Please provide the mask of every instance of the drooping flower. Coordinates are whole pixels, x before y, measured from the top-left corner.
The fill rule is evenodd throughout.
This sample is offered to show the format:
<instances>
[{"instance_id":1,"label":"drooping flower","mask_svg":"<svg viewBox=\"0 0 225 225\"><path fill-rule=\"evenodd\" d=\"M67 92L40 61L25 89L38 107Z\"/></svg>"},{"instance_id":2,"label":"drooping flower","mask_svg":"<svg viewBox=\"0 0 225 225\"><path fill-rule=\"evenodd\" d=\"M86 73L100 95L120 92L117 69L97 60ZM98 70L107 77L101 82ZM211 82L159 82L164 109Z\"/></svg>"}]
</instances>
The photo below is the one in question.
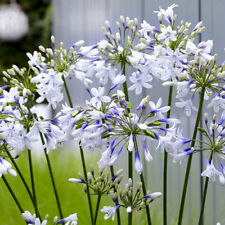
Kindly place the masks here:
<instances>
[{"instance_id":1,"label":"drooping flower","mask_svg":"<svg viewBox=\"0 0 225 225\"><path fill-rule=\"evenodd\" d=\"M115 217L115 213L117 209L118 210L120 207L120 205L118 205L113 207L109 206L104 206L101 210L101 212L106 213L104 216L105 221L106 220L110 218L111 217L112 217L112 221L114 221Z\"/></svg>"}]
</instances>

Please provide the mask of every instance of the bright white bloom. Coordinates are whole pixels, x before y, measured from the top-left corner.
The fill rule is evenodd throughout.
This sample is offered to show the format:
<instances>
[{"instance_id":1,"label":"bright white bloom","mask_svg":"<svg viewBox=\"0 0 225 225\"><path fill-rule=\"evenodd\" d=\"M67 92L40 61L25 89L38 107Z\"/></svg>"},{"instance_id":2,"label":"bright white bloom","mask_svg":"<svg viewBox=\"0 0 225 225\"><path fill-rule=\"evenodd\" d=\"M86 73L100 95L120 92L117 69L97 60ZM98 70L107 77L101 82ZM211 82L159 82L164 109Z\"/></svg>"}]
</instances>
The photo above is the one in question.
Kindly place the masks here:
<instances>
[{"instance_id":1,"label":"bright white bloom","mask_svg":"<svg viewBox=\"0 0 225 225\"><path fill-rule=\"evenodd\" d=\"M91 89L91 93L93 96L90 101L92 104L98 108L100 108L102 103L102 102L107 103L111 101L111 98L108 96L104 96L104 87L100 87L97 89L98 88L93 88Z\"/></svg>"},{"instance_id":2,"label":"bright white bloom","mask_svg":"<svg viewBox=\"0 0 225 225\"><path fill-rule=\"evenodd\" d=\"M34 224L35 222L36 216L34 213L33 215L28 211L24 211L26 212L22 213L22 216L27 223L30 224Z\"/></svg>"},{"instance_id":3,"label":"bright white bloom","mask_svg":"<svg viewBox=\"0 0 225 225\"><path fill-rule=\"evenodd\" d=\"M101 212L106 213L104 216L105 221L106 220L110 218L111 216L112 218L113 222L115 218L115 214L116 210L118 210L120 206L121 205L118 205L114 207L108 206L104 206L102 210L101 208Z\"/></svg>"},{"instance_id":4,"label":"bright white bloom","mask_svg":"<svg viewBox=\"0 0 225 225\"><path fill-rule=\"evenodd\" d=\"M135 155L135 169L139 175L140 174L141 174L143 170L143 167L140 159L139 156L138 152L136 150Z\"/></svg>"},{"instance_id":5,"label":"bright white bloom","mask_svg":"<svg viewBox=\"0 0 225 225\"><path fill-rule=\"evenodd\" d=\"M129 151L133 151L134 149L133 135L131 134L129 138L128 149Z\"/></svg>"},{"instance_id":6,"label":"bright white bloom","mask_svg":"<svg viewBox=\"0 0 225 225\"><path fill-rule=\"evenodd\" d=\"M156 114L158 118L164 118L163 114L161 113L164 113L170 110L170 107L168 106L161 107L162 103L162 98L160 97L157 102L156 104L152 101L149 102L149 107L150 105L151 111L149 112Z\"/></svg>"},{"instance_id":7,"label":"bright white bloom","mask_svg":"<svg viewBox=\"0 0 225 225\"><path fill-rule=\"evenodd\" d=\"M190 117L191 115L192 110L197 111L197 108L193 106L192 99L184 100L180 99L180 102L177 102L175 103L176 107L181 108L183 108L187 116Z\"/></svg>"},{"instance_id":8,"label":"bright white bloom","mask_svg":"<svg viewBox=\"0 0 225 225\"><path fill-rule=\"evenodd\" d=\"M127 213L131 213L132 211L132 207L130 206L128 206L126 210Z\"/></svg>"},{"instance_id":9,"label":"bright white bloom","mask_svg":"<svg viewBox=\"0 0 225 225\"><path fill-rule=\"evenodd\" d=\"M137 95L141 94L142 90L143 87L147 88L151 88L153 86L148 83L148 82L152 81L152 76L146 73L143 73L139 71L131 74L133 75L130 77L130 81L134 84L127 89L131 91L134 90Z\"/></svg>"},{"instance_id":10,"label":"bright white bloom","mask_svg":"<svg viewBox=\"0 0 225 225\"><path fill-rule=\"evenodd\" d=\"M37 51L35 51L34 50L33 55L30 53L26 53L26 54L29 59L28 64L31 66L35 66L39 67L40 66L38 65L44 61L44 57L41 56L40 58Z\"/></svg>"},{"instance_id":11,"label":"bright white bloom","mask_svg":"<svg viewBox=\"0 0 225 225\"><path fill-rule=\"evenodd\" d=\"M176 31L173 31L171 27L172 26L169 26L165 28L161 28L161 32L162 31L158 36L159 40L161 40L165 41L166 45L167 44L171 41L176 41L177 37L176 36Z\"/></svg>"},{"instance_id":12,"label":"bright white bloom","mask_svg":"<svg viewBox=\"0 0 225 225\"><path fill-rule=\"evenodd\" d=\"M36 218L34 222L35 223L27 224L30 225L34 225L32 224L37 225L46 225L47 224L47 220L44 220L42 223L41 220L38 218Z\"/></svg>"},{"instance_id":13,"label":"bright white bloom","mask_svg":"<svg viewBox=\"0 0 225 225\"><path fill-rule=\"evenodd\" d=\"M167 22L172 23L174 14L173 12L173 8L177 7L179 5L173 4L170 6L165 10L160 7L159 11L153 11L158 14L158 19L161 21L163 17Z\"/></svg>"},{"instance_id":14,"label":"bright white bloom","mask_svg":"<svg viewBox=\"0 0 225 225\"><path fill-rule=\"evenodd\" d=\"M69 216L58 221L57 224L64 223L66 224L64 225L77 225L78 217L77 218L77 213L76 213L69 215Z\"/></svg>"},{"instance_id":15,"label":"bright white bloom","mask_svg":"<svg viewBox=\"0 0 225 225\"><path fill-rule=\"evenodd\" d=\"M39 74L31 79L31 82L36 83L37 91L40 96L37 100L37 103L41 103L42 102L46 99L48 102L53 108L54 110L57 106L57 102L58 104L63 98L63 94L61 91L61 87L63 84L62 75L61 73L57 73L52 69L50 69L45 72L43 72Z\"/></svg>"},{"instance_id":16,"label":"bright white bloom","mask_svg":"<svg viewBox=\"0 0 225 225\"><path fill-rule=\"evenodd\" d=\"M225 107L225 99L220 96L219 97L218 95L214 97L208 105L207 107L209 107L207 108L213 107L214 111L214 112L218 112L221 107L224 111Z\"/></svg>"},{"instance_id":17,"label":"bright white bloom","mask_svg":"<svg viewBox=\"0 0 225 225\"><path fill-rule=\"evenodd\" d=\"M207 165L206 170L204 170L201 174L201 176L206 176L214 182L215 180L216 175L218 175L219 177L220 173L214 166L214 162L213 159L209 165L209 162L207 158L206 163Z\"/></svg>"},{"instance_id":18,"label":"bright white bloom","mask_svg":"<svg viewBox=\"0 0 225 225\"><path fill-rule=\"evenodd\" d=\"M3 177L1 176L7 174L8 171L11 175L15 176L17 175L16 173L12 168L11 164L7 161L0 157L0 177Z\"/></svg>"}]
</instances>

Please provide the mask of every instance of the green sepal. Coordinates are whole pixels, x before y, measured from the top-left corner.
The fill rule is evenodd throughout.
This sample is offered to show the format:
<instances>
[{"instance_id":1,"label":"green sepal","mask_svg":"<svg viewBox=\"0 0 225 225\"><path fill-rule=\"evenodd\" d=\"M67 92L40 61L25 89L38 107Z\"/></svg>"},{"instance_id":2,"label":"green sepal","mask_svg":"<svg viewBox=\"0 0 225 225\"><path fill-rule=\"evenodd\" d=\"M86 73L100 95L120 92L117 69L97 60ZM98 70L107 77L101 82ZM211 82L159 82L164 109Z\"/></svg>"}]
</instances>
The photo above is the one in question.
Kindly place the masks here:
<instances>
[{"instance_id":1,"label":"green sepal","mask_svg":"<svg viewBox=\"0 0 225 225\"><path fill-rule=\"evenodd\" d=\"M152 137L153 139L157 139L154 133L154 132L151 131L146 129L144 130L143 130L145 134L146 135Z\"/></svg>"},{"instance_id":2,"label":"green sepal","mask_svg":"<svg viewBox=\"0 0 225 225\"><path fill-rule=\"evenodd\" d=\"M203 129L204 128L198 127L198 131L199 131L205 136L207 136L207 132Z\"/></svg>"}]
</instances>

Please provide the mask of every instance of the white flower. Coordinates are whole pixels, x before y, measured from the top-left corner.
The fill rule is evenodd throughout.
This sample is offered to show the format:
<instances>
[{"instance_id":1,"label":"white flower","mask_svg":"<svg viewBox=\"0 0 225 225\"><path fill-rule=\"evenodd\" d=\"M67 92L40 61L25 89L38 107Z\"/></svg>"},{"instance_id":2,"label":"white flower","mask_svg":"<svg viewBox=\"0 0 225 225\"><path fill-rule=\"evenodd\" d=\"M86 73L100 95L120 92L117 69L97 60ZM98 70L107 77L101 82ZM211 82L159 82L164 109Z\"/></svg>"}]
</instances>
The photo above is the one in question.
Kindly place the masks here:
<instances>
[{"instance_id":1,"label":"white flower","mask_svg":"<svg viewBox=\"0 0 225 225\"><path fill-rule=\"evenodd\" d=\"M225 108L225 99L217 95L217 96L214 97L208 105L207 107L209 107L207 108L213 107L214 111L217 112L219 111L220 107L224 110Z\"/></svg>"},{"instance_id":2,"label":"white flower","mask_svg":"<svg viewBox=\"0 0 225 225\"><path fill-rule=\"evenodd\" d=\"M126 210L127 213L131 213L132 211L132 207L130 206L128 206Z\"/></svg>"},{"instance_id":3,"label":"white flower","mask_svg":"<svg viewBox=\"0 0 225 225\"><path fill-rule=\"evenodd\" d=\"M120 206L121 205L118 205L114 207L108 206L104 206L102 210L101 208L101 212L106 213L104 216L105 221L106 220L110 218L111 216L112 218L113 222L115 218L115 214L116 210L118 210Z\"/></svg>"},{"instance_id":4,"label":"white flower","mask_svg":"<svg viewBox=\"0 0 225 225\"><path fill-rule=\"evenodd\" d=\"M133 151L134 149L133 135L131 134L129 138L128 149L129 151Z\"/></svg>"},{"instance_id":5,"label":"white flower","mask_svg":"<svg viewBox=\"0 0 225 225\"><path fill-rule=\"evenodd\" d=\"M149 106L150 106L151 110L150 112L155 114L159 117L157 118L164 118L163 114L161 113L164 113L170 110L170 107L168 106L161 107L162 103L162 99L161 96L158 100L158 102L156 104L152 101L149 102Z\"/></svg>"},{"instance_id":6,"label":"white flower","mask_svg":"<svg viewBox=\"0 0 225 225\"><path fill-rule=\"evenodd\" d=\"M143 142L144 153L146 161L150 162L151 160L152 162L153 158L151 154L150 153L149 148L148 150L147 146L145 142Z\"/></svg>"},{"instance_id":7,"label":"white flower","mask_svg":"<svg viewBox=\"0 0 225 225\"><path fill-rule=\"evenodd\" d=\"M148 32L152 33L156 31L157 31L155 27L153 26L152 26L144 20L143 21L141 25L142 29L139 31L143 36L144 34L144 37L148 40L149 39Z\"/></svg>"},{"instance_id":8,"label":"white flower","mask_svg":"<svg viewBox=\"0 0 225 225\"><path fill-rule=\"evenodd\" d=\"M140 158L139 157L139 156L138 152L136 150L135 155L135 169L139 175L140 173L141 175L143 168Z\"/></svg>"},{"instance_id":9,"label":"white flower","mask_svg":"<svg viewBox=\"0 0 225 225\"><path fill-rule=\"evenodd\" d=\"M176 97L179 98L181 98L187 96L190 91L189 84L189 82L187 81L180 81L182 82L178 82L175 84L177 88L177 93Z\"/></svg>"},{"instance_id":10,"label":"white flower","mask_svg":"<svg viewBox=\"0 0 225 225\"><path fill-rule=\"evenodd\" d=\"M147 88L151 88L153 86L148 83L148 82L152 81L152 76L146 73L147 72L143 73L139 71L131 74L133 75L130 77L130 81L134 84L127 89L131 91L134 90L137 95L141 94L142 90L143 87Z\"/></svg>"},{"instance_id":11,"label":"white flower","mask_svg":"<svg viewBox=\"0 0 225 225\"><path fill-rule=\"evenodd\" d=\"M176 41L177 37L176 39L176 31L173 31L171 27L172 26L169 26L165 28L161 28L161 32L162 31L158 36L159 40L161 40L165 41L166 45L167 44L171 41Z\"/></svg>"},{"instance_id":12,"label":"white flower","mask_svg":"<svg viewBox=\"0 0 225 225\"><path fill-rule=\"evenodd\" d=\"M209 162L207 158L206 163L207 165L206 170L204 170L201 174L201 176L206 176L214 182L215 180L215 176L218 175L219 177L220 173L214 166L214 162L213 159L209 165Z\"/></svg>"},{"instance_id":13,"label":"white flower","mask_svg":"<svg viewBox=\"0 0 225 225\"><path fill-rule=\"evenodd\" d=\"M110 65L106 65L105 61L103 60L99 61L97 61L94 63L95 65L96 74L95 75L98 79L102 79L103 80L103 84L106 84L108 82L108 78L111 78L109 79L114 80L116 73L116 68L115 68Z\"/></svg>"},{"instance_id":14,"label":"white flower","mask_svg":"<svg viewBox=\"0 0 225 225\"><path fill-rule=\"evenodd\" d=\"M99 87L98 89L94 88L91 89L91 93L93 96L90 101L92 104L97 106L97 108L100 108L102 103L102 102L107 103L111 101L111 98L108 96L104 96L104 87Z\"/></svg>"},{"instance_id":15,"label":"white flower","mask_svg":"<svg viewBox=\"0 0 225 225\"><path fill-rule=\"evenodd\" d=\"M41 56L40 58L37 51L34 51L33 55L30 53L26 53L26 54L29 59L28 64L31 66L35 66L39 67L40 61L42 62L44 61L44 57Z\"/></svg>"},{"instance_id":16,"label":"white flower","mask_svg":"<svg viewBox=\"0 0 225 225\"><path fill-rule=\"evenodd\" d=\"M98 48L97 50L97 45L93 45L89 46L80 47L80 51L79 54L82 54L80 55L88 57L92 58L96 56L99 52Z\"/></svg>"},{"instance_id":17,"label":"white flower","mask_svg":"<svg viewBox=\"0 0 225 225\"><path fill-rule=\"evenodd\" d=\"M57 222L57 224L64 223L66 224L64 225L77 225L78 217L77 218L77 213L75 213L68 216L69 217L64 218Z\"/></svg>"},{"instance_id":18,"label":"white flower","mask_svg":"<svg viewBox=\"0 0 225 225\"><path fill-rule=\"evenodd\" d=\"M192 99L186 100L187 101L180 99L180 102L177 102L175 103L176 107L181 108L183 108L187 116L190 117L191 115L192 108L194 111L197 111L197 108L193 106L192 101Z\"/></svg>"},{"instance_id":19,"label":"white flower","mask_svg":"<svg viewBox=\"0 0 225 225\"><path fill-rule=\"evenodd\" d=\"M42 102L46 99L51 106L55 109L58 103L63 99L63 95L61 91L61 87L63 84L62 78L62 74L60 73L54 73L56 72L52 69L50 69L45 72L46 73L43 72L36 76L31 79L31 82L36 83L37 91L40 96L37 100L37 103L41 103Z\"/></svg>"},{"instance_id":20,"label":"white flower","mask_svg":"<svg viewBox=\"0 0 225 225\"><path fill-rule=\"evenodd\" d=\"M34 225L32 224L37 225L46 225L47 224L47 220L44 220L42 223L41 220L38 218L36 218L34 222L35 223L27 224L30 225Z\"/></svg>"},{"instance_id":21,"label":"white flower","mask_svg":"<svg viewBox=\"0 0 225 225\"><path fill-rule=\"evenodd\" d=\"M24 211L26 212L22 213L22 216L27 223L30 224L34 224L35 222L36 216L34 213L33 215L28 211Z\"/></svg>"},{"instance_id":22,"label":"white flower","mask_svg":"<svg viewBox=\"0 0 225 225\"><path fill-rule=\"evenodd\" d=\"M160 10L158 11L153 11L158 14L158 18L161 22L162 16L167 22L172 23L173 19L173 14L174 16L173 12L173 8L177 7L179 5L173 4L170 6L165 10L160 7Z\"/></svg>"},{"instance_id":23,"label":"white flower","mask_svg":"<svg viewBox=\"0 0 225 225\"><path fill-rule=\"evenodd\" d=\"M11 175L15 176L17 175L16 173L12 168L11 164L7 161L0 157L0 176L1 178L3 174L7 174L8 171Z\"/></svg>"}]
</instances>

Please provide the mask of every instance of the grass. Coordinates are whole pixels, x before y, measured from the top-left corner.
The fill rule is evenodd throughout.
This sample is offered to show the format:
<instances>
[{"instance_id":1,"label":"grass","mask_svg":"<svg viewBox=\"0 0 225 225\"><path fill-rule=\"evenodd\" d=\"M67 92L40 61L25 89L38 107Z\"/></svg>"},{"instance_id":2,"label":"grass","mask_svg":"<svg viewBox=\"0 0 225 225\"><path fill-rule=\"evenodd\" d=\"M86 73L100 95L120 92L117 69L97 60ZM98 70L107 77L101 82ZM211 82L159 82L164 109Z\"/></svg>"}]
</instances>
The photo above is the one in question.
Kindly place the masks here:
<instances>
[{"instance_id":1,"label":"grass","mask_svg":"<svg viewBox=\"0 0 225 225\"><path fill-rule=\"evenodd\" d=\"M52 151L51 150L50 157L61 203L64 217L76 212L78 215L78 225L86 225L90 224L90 220L86 196L83 190L84 186L81 184L76 184L68 182L68 178L72 177L76 178L78 173L82 171L82 167L79 152L63 149L62 150ZM48 214L48 224L52 224L53 219L58 213L56 203L52 186L46 163L45 156L33 153L34 171L35 183L37 194L37 200L40 212L43 218ZM21 225L25 224L18 209L4 184L0 179L0 225L14 225L16 224ZM17 197L21 203L24 210L28 210L34 214L34 210L28 195L19 177L20 176L14 177L8 174L5 176L13 189ZM29 167L28 167L27 152L24 152L16 161L30 187ZM145 217L144 213L138 212L134 212L134 224L143 225L145 224ZM107 225L116 224L116 221L104 220L104 214L100 212L99 215L97 225ZM91 153L86 156L87 164L87 168L90 169L90 164L96 164L97 156ZM101 203L101 208L105 205L113 205L111 201L108 197L105 197ZM122 217L122 223L123 225L127 223L127 214L123 208ZM95 195L93 198L93 205L95 209L96 197ZM160 224L156 222L153 224Z\"/></svg>"}]
</instances>

